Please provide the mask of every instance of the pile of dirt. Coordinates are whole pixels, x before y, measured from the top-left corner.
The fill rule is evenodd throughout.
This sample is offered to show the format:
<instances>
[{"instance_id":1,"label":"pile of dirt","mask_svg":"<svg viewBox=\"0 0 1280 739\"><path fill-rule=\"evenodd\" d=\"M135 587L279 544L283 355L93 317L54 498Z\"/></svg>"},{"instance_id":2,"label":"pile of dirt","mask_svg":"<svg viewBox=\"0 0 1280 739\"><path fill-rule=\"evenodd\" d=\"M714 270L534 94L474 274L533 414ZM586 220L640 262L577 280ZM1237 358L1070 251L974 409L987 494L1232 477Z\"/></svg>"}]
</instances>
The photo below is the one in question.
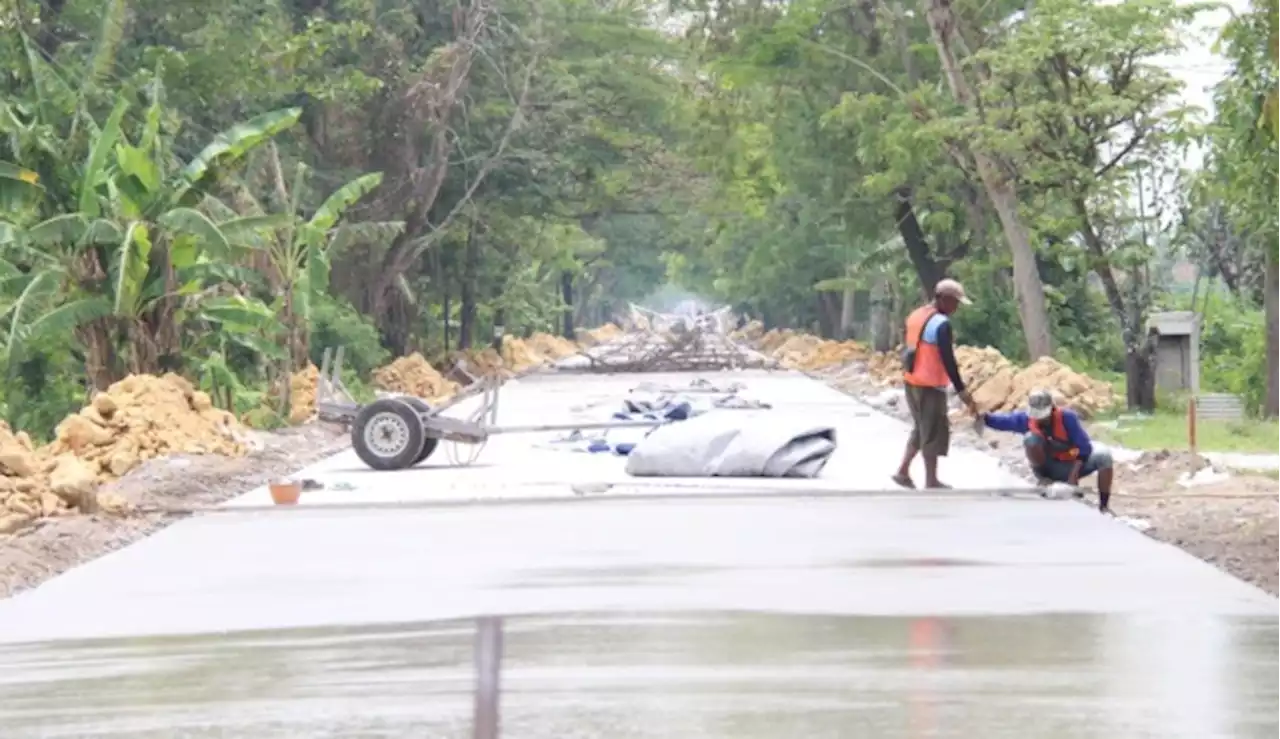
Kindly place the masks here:
<instances>
[{"instance_id":1,"label":"pile of dirt","mask_svg":"<svg viewBox=\"0 0 1280 739\"><path fill-rule=\"evenodd\" d=\"M1048 389L1053 393L1056 403L1073 409L1085 419L1113 407L1118 402L1112 385L1076 372L1055 359L1043 357L1025 368L1017 366L991 347L978 348L961 346L956 349L957 364L979 407L989 411L1006 411L1025 406L1028 395L1036 389Z\"/></svg>"},{"instance_id":2,"label":"pile of dirt","mask_svg":"<svg viewBox=\"0 0 1280 739\"><path fill-rule=\"evenodd\" d=\"M619 327L612 323L607 323L595 329L578 329L575 333L578 343L585 347L590 347L613 340L623 335L624 331Z\"/></svg>"},{"instance_id":3,"label":"pile of dirt","mask_svg":"<svg viewBox=\"0 0 1280 739\"><path fill-rule=\"evenodd\" d=\"M518 371L543 364L545 360L543 356L537 352L522 339L507 336L503 338L500 355L503 367Z\"/></svg>"},{"instance_id":4,"label":"pile of dirt","mask_svg":"<svg viewBox=\"0 0 1280 739\"><path fill-rule=\"evenodd\" d=\"M1050 390L1059 404L1073 409L1086 419L1115 406L1117 398L1110 384L1086 376L1051 358L1042 358L1027 367L1017 366L992 347L959 346L955 352L960 372L979 407L988 411L1008 411L1025 405L1027 397L1034 389L1042 388ZM764 334L755 343L757 348L782 362L785 366L807 371L821 371L842 368L854 361L862 364L876 385L898 386L902 381L900 351L873 353L857 342L837 342L798 332L773 330Z\"/></svg>"},{"instance_id":5,"label":"pile of dirt","mask_svg":"<svg viewBox=\"0 0 1280 739\"><path fill-rule=\"evenodd\" d=\"M865 345L855 341L842 341L827 340L808 334L774 330L760 335L754 343L758 349L789 367L806 371L817 371L845 365L851 361L867 359L870 355Z\"/></svg>"},{"instance_id":6,"label":"pile of dirt","mask_svg":"<svg viewBox=\"0 0 1280 739\"><path fill-rule=\"evenodd\" d=\"M293 374L290 381L290 402L291 406L289 422L294 425L302 424L310 420L316 413L316 398L318 389L319 369L313 364L309 364L306 368Z\"/></svg>"},{"instance_id":7,"label":"pile of dirt","mask_svg":"<svg viewBox=\"0 0 1280 739\"><path fill-rule=\"evenodd\" d=\"M536 352L549 359L556 360L579 353L579 347L571 340L558 336L538 332L531 335L526 341Z\"/></svg>"},{"instance_id":8,"label":"pile of dirt","mask_svg":"<svg viewBox=\"0 0 1280 739\"><path fill-rule=\"evenodd\" d=\"M798 335L805 336L788 329L772 329L762 335L759 339L754 342L755 348L764 353L771 354L786 343L790 339Z\"/></svg>"},{"instance_id":9,"label":"pile of dirt","mask_svg":"<svg viewBox=\"0 0 1280 739\"><path fill-rule=\"evenodd\" d=\"M958 368L977 405L985 411L1007 411L1025 406L1028 395L1036 389L1049 389L1058 404L1072 408L1085 419L1113 407L1118 402L1111 384L1088 377L1049 357L1042 358L1027 367L1020 367L991 347L960 346L955 349ZM866 362L868 372L882 384L899 386L903 380L899 351L871 355Z\"/></svg>"},{"instance_id":10,"label":"pile of dirt","mask_svg":"<svg viewBox=\"0 0 1280 739\"><path fill-rule=\"evenodd\" d=\"M736 341L749 342L754 343L762 340L766 334L763 324L758 320L751 320L746 325L739 329L731 332L730 337Z\"/></svg>"},{"instance_id":11,"label":"pile of dirt","mask_svg":"<svg viewBox=\"0 0 1280 739\"><path fill-rule=\"evenodd\" d=\"M147 460L179 453L239 456L246 453L244 430L231 413L214 407L208 394L196 390L187 380L171 373L161 377L141 375L127 377L93 398L91 404L60 422L53 442L37 450L24 432L14 433L0 422L0 501L0 533L12 533L37 517L53 515L72 508L88 508L91 501L106 509L120 508L117 501L94 494L99 484L120 478Z\"/></svg>"},{"instance_id":12,"label":"pile of dirt","mask_svg":"<svg viewBox=\"0 0 1280 739\"><path fill-rule=\"evenodd\" d=\"M465 372L474 377L508 377L513 374L505 365L503 358L499 353L490 347L482 349L457 350L450 353L447 362L448 366L452 368L461 365Z\"/></svg>"},{"instance_id":13,"label":"pile of dirt","mask_svg":"<svg viewBox=\"0 0 1280 739\"><path fill-rule=\"evenodd\" d=\"M459 388L458 384L446 378L438 371L419 353L415 353L396 359L388 365L375 370L373 374L375 386L383 390L416 396L430 401L448 398L457 392Z\"/></svg>"}]
</instances>

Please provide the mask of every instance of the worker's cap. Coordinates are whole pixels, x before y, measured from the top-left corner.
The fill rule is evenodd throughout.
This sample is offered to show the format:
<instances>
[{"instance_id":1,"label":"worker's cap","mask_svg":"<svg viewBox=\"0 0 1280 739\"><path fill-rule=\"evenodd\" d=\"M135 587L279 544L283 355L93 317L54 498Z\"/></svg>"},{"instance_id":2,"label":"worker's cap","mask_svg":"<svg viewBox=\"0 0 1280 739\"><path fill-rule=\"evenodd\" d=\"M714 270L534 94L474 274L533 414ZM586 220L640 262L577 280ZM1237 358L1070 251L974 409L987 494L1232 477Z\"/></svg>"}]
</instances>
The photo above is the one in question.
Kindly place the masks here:
<instances>
[{"instance_id":1,"label":"worker's cap","mask_svg":"<svg viewBox=\"0 0 1280 739\"><path fill-rule=\"evenodd\" d=\"M947 278L939 281L935 287L935 295L950 297L957 300L962 304L969 305L973 303L966 295L964 288L957 280Z\"/></svg>"},{"instance_id":2,"label":"worker's cap","mask_svg":"<svg viewBox=\"0 0 1280 739\"><path fill-rule=\"evenodd\" d=\"M1048 390L1038 389L1031 392L1027 399L1028 411L1028 415L1037 420L1043 420L1048 418L1052 413L1054 402L1052 395Z\"/></svg>"}]
</instances>

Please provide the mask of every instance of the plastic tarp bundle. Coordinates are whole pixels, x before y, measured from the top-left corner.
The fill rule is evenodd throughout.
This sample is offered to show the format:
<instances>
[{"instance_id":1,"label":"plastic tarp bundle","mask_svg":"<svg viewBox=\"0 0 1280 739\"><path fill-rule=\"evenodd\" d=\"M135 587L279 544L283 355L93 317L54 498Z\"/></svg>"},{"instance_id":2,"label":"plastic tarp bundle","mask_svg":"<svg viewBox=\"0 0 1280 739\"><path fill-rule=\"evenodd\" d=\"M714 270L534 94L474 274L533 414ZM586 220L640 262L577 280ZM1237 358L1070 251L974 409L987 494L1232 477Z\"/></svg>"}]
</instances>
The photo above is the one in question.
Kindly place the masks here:
<instances>
[{"instance_id":1,"label":"plastic tarp bundle","mask_svg":"<svg viewBox=\"0 0 1280 739\"><path fill-rule=\"evenodd\" d=\"M657 428L637 443L628 456L626 470L632 476L707 477L787 477L812 478L818 475L836 448L835 428L811 424L773 414L735 411L708 413Z\"/></svg>"}]
</instances>

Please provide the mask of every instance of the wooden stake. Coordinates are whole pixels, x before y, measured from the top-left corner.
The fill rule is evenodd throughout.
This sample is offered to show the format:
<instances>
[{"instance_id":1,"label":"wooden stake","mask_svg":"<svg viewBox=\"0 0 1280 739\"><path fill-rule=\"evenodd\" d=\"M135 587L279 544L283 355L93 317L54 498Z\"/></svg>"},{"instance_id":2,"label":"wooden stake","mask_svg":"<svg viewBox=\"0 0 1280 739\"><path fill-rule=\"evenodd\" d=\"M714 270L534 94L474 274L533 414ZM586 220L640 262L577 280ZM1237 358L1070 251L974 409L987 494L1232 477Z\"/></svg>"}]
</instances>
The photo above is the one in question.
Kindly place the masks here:
<instances>
[{"instance_id":1,"label":"wooden stake","mask_svg":"<svg viewBox=\"0 0 1280 739\"><path fill-rule=\"evenodd\" d=\"M1197 400L1194 395L1189 400L1187 408L1188 438L1190 452L1194 454L1197 452Z\"/></svg>"}]
</instances>

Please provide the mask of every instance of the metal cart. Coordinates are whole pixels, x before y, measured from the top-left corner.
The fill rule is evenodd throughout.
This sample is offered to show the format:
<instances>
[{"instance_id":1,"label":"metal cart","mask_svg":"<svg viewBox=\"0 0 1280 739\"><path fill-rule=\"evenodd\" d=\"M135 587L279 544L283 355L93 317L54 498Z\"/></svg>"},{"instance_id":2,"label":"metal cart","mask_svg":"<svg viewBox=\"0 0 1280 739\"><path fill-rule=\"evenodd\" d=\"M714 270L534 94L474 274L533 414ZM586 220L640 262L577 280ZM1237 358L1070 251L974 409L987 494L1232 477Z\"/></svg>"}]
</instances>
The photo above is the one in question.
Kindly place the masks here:
<instances>
[{"instance_id":1,"label":"metal cart","mask_svg":"<svg viewBox=\"0 0 1280 739\"><path fill-rule=\"evenodd\" d=\"M344 349L340 347L335 351L325 349L317 390L317 413L321 420L350 427L352 444L362 462L375 470L397 470L411 467L431 457L442 440L475 447L473 452L467 459L454 459L454 463L469 464L475 461L489 437L498 434L525 433L622 428L651 428L664 424L661 420L621 421L513 426L496 426L500 385L504 380L497 378L481 378L450 399L433 407L421 398L410 396L386 396L364 405L355 401L341 380ZM443 416L446 411L476 396L482 397L475 409L461 417Z\"/></svg>"}]
</instances>

